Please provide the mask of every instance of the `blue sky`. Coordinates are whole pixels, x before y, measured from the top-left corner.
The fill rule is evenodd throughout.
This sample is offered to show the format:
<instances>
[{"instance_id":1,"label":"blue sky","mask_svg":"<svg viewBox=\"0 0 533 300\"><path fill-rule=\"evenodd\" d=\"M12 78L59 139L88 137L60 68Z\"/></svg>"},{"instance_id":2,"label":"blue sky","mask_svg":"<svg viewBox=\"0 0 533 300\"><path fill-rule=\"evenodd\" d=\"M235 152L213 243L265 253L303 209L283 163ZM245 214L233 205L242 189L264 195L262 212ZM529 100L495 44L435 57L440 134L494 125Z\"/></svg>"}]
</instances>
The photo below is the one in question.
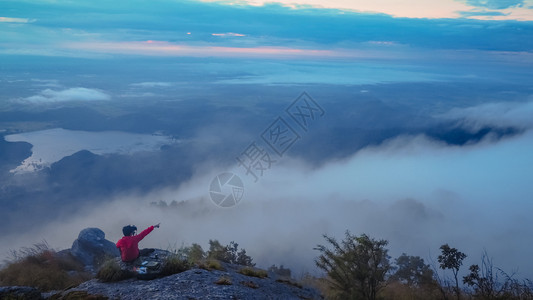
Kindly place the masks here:
<instances>
[{"instance_id":1,"label":"blue sky","mask_svg":"<svg viewBox=\"0 0 533 300\"><path fill-rule=\"evenodd\" d=\"M243 76L221 79L227 83L326 83L357 84L378 82L444 80L451 78L487 78L515 81L518 74L527 73L533 62L533 21L521 21L531 19L531 1L447 0L437 2L417 0L401 2L401 13L365 8L368 1L311 1L266 3L255 1L233 3L228 1L115 1L10 1L2 1L0 16L0 52L5 64L16 64L27 57L87 58L105 64L115 58L136 58L160 64L156 59L222 59L239 60L242 68L224 62L223 72L230 69ZM442 13L446 7L453 10L449 15L429 14L422 18L406 11L423 11L431 8ZM385 6L387 0L376 1L383 7L394 8L399 2L395 1ZM495 20L493 16L506 15L506 20ZM197 68L208 68L217 66L197 64ZM269 68L273 59L276 69ZM354 8L355 3L361 5L361 9Z\"/></svg>"},{"instance_id":2,"label":"blue sky","mask_svg":"<svg viewBox=\"0 0 533 300\"><path fill-rule=\"evenodd\" d=\"M182 56L293 57L305 57L357 59L376 56L386 59L391 56L401 56L415 49L474 50L514 52L531 52L533 42L531 36L533 25L531 21L504 20L477 20L466 17L484 14L497 15L509 7L518 7L533 16L531 6L527 1L493 1L469 0L465 2L450 1L459 4L469 3L471 10L460 11L455 17L441 18L398 18L382 12L360 12L342 6L341 0L337 8L325 8L306 6L289 7L280 3L268 3L261 6L241 4L214 3L160 0L151 2L143 1L119 1L111 3L107 1L76 2L66 1L2 1L2 9L0 13L0 54L17 54L95 57L109 55ZM408 8L410 2L406 1L404 6ZM484 12L475 9L491 10Z\"/></svg>"}]
</instances>

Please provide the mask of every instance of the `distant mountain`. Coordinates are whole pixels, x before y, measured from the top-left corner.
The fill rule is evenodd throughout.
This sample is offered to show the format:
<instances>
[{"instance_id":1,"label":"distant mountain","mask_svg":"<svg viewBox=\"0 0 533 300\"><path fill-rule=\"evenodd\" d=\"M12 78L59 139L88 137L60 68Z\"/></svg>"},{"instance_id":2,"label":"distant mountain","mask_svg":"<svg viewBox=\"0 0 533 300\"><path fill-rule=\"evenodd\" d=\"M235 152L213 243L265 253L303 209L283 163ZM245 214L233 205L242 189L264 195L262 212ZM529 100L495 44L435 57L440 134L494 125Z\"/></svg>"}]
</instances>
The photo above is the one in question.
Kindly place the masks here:
<instances>
[{"instance_id":1,"label":"distant mountain","mask_svg":"<svg viewBox=\"0 0 533 300\"><path fill-rule=\"evenodd\" d=\"M25 159L31 155L31 151L32 145L28 143L24 142L13 142L15 143L5 141L4 136L0 136L0 175L6 171L16 167L18 165Z\"/></svg>"}]
</instances>

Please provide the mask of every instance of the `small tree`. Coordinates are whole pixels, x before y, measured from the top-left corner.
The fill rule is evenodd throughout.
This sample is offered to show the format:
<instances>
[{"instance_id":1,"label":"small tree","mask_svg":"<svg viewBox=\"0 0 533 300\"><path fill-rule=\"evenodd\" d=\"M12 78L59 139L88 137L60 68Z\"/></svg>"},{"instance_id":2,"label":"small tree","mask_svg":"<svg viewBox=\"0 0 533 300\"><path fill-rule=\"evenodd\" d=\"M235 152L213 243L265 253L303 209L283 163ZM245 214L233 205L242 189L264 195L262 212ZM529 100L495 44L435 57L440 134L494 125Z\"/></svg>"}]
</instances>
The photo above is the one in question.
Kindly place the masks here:
<instances>
[{"instance_id":1,"label":"small tree","mask_svg":"<svg viewBox=\"0 0 533 300\"><path fill-rule=\"evenodd\" d=\"M389 261L388 250L384 247L389 243L385 240L374 240L364 234L358 237L350 234L350 232L346 231L344 240L339 244L333 237L323 235L327 242L333 246L332 250L323 245L318 245L315 249L322 253L315 262L318 267L326 272L328 276L328 282L337 295L341 299L360 299L360 298L372 300L376 299L377 293L384 286L386 274L391 268Z\"/></svg>"},{"instance_id":2,"label":"small tree","mask_svg":"<svg viewBox=\"0 0 533 300\"><path fill-rule=\"evenodd\" d=\"M517 287L520 286L512 277L499 268L494 268L493 264L486 251L484 250L481 261L481 266L475 264L470 266L469 269L470 273L468 275L463 277L463 283L473 288L473 297L481 299L493 299L512 298L512 296L520 299L520 295L513 295L513 286ZM521 286L522 289L525 286Z\"/></svg>"},{"instance_id":3,"label":"small tree","mask_svg":"<svg viewBox=\"0 0 533 300\"><path fill-rule=\"evenodd\" d=\"M233 241L228 245L222 246L218 240L209 240L210 248L206 256L210 259L216 259L228 263L230 263L253 267L255 264L252 258L246 254L246 250L244 249L238 250L238 244Z\"/></svg>"},{"instance_id":4,"label":"small tree","mask_svg":"<svg viewBox=\"0 0 533 300\"><path fill-rule=\"evenodd\" d=\"M429 265L425 264L424 260L418 256L409 256L404 253L395 260L395 261L398 268L392 277L392 279L400 281L401 283L406 284L411 287L420 287L420 286L433 283L433 272Z\"/></svg>"},{"instance_id":5,"label":"small tree","mask_svg":"<svg viewBox=\"0 0 533 300\"><path fill-rule=\"evenodd\" d=\"M448 244L445 244L440 247L441 251L441 255L438 256L438 261L442 270L451 269L454 276L455 281L455 285L454 290L458 300L461 293L459 286L458 275L459 270L466 255L455 248L451 248Z\"/></svg>"}]
</instances>

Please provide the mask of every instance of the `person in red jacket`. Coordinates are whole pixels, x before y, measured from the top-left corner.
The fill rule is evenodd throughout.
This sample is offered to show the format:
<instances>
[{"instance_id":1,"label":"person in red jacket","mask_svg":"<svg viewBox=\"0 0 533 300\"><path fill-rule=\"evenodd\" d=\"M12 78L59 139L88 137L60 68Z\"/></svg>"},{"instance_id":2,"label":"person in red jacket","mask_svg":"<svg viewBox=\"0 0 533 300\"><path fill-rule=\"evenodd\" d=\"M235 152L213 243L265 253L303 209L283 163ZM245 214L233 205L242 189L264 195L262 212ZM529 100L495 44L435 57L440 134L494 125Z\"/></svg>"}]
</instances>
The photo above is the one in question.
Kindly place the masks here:
<instances>
[{"instance_id":1,"label":"person in red jacket","mask_svg":"<svg viewBox=\"0 0 533 300\"><path fill-rule=\"evenodd\" d=\"M146 236L155 228L159 228L160 224L159 224L148 227L139 234L135 235L137 229L135 226L129 225L123 227L123 232L124 236L116 243L116 247L120 249L121 257L122 261L127 262L131 262L135 260L142 254L149 254L147 253L141 253L138 246L139 242ZM142 249L145 250L152 250L148 252L153 252L153 249Z\"/></svg>"}]
</instances>

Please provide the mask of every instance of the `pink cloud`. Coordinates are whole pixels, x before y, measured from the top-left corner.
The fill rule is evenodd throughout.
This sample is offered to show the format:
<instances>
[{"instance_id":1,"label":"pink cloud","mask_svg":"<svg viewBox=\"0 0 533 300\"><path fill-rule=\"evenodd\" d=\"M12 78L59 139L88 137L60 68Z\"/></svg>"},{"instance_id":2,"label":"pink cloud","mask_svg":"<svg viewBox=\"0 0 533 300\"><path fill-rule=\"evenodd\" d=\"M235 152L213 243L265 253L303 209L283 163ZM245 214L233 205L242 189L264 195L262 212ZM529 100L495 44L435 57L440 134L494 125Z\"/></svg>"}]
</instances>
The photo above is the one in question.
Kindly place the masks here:
<instances>
[{"instance_id":1,"label":"pink cloud","mask_svg":"<svg viewBox=\"0 0 533 300\"><path fill-rule=\"evenodd\" d=\"M164 41L156 41L150 40L139 42L101 42L79 43L73 43L65 44L66 48L93 52L113 54L125 54L155 56L182 56L205 57L254 57L277 58L285 58L289 57L293 58L304 57L350 57L357 54L353 52L331 50L309 49L303 49L283 47L269 47L265 46L255 47L235 47L213 46L196 46L180 44L175 44Z\"/></svg>"},{"instance_id":2,"label":"pink cloud","mask_svg":"<svg viewBox=\"0 0 533 300\"><path fill-rule=\"evenodd\" d=\"M212 33L213 36L228 37L243 37L247 35L237 33L229 32L227 33Z\"/></svg>"}]
</instances>

